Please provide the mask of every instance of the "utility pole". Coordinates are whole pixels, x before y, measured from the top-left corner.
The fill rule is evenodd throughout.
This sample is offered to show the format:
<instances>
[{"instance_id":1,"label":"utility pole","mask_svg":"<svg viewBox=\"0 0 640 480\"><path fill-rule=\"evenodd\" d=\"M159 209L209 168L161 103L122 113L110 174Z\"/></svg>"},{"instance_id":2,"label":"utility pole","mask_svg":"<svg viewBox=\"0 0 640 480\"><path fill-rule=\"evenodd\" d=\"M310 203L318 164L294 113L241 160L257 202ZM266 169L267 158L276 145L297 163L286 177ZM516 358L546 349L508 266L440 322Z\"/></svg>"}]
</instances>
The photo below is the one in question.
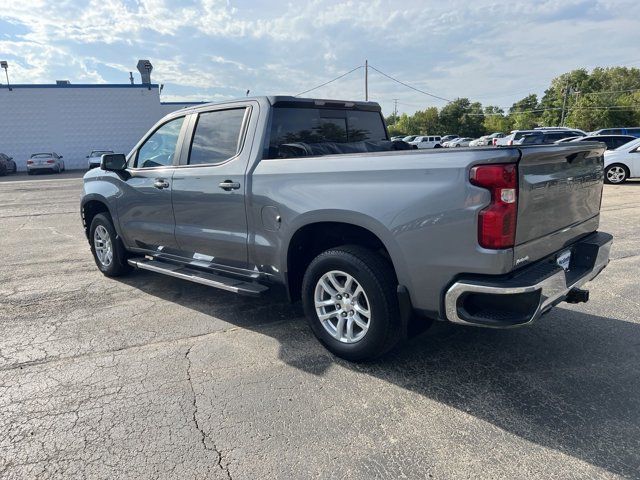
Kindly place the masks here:
<instances>
[{"instance_id":1,"label":"utility pole","mask_svg":"<svg viewBox=\"0 0 640 480\"><path fill-rule=\"evenodd\" d=\"M398 100L397 98L396 98L393 99L394 103L394 118L398 119L397 118Z\"/></svg>"},{"instance_id":2,"label":"utility pole","mask_svg":"<svg viewBox=\"0 0 640 480\"><path fill-rule=\"evenodd\" d=\"M563 103L561 117L560 126L564 126L565 118L565 111L567 99L569 91L569 85L567 81L563 94Z\"/></svg>"},{"instance_id":3,"label":"utility pole","mask_svg":"<svg viewBox=\"0 0 640 480\"><path fill-rule=\"evenodd\" d=\"M8 62L6 61L1 61L0 64L0 68L4 69L5 71L6 78L9 91L12 91L12 88L9 82L8 71Z\"/></svg>"},{"instance_id":4,"label":"utility pole","mask_svg":"<svg viewBox=\"0 0 640 480\"><path fill-rule=\"evenodd\" d=\"M368 101L368 61L366 58L365 63L365 101Z\"/></svg>"}]
</instances>

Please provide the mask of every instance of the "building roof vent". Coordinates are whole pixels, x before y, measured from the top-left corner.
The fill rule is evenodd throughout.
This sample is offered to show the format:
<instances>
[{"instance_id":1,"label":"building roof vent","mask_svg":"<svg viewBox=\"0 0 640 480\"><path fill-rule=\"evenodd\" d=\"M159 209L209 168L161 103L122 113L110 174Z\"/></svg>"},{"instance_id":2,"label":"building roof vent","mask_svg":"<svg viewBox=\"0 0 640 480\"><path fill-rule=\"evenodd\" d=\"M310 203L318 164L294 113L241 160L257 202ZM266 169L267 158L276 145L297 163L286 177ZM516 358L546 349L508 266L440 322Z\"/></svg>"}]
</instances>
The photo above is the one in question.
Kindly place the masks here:
<instances>
[{"instance_id":1,"label":"building roof vent","mask_svg":"<svg viewBox=\"0 0 640 480\"><path fill-rule=\"evenodd\" d=\"M151 84L151 80L150 75L153 68L152 63L148 60L144 60L140 59L137 64L137 68L140 73L142 81L142 84Z\"/></svg>"},{"instance_id":2,"label":"building roof vent","mask_svg":"<svg viewBox=\"0 0 640 480\"><path fill-rule=\"evenodd\" d=\"M70 81L68 80L56 80L56 85L69 85L70 83Z\"/></svg>"}]
</instances>

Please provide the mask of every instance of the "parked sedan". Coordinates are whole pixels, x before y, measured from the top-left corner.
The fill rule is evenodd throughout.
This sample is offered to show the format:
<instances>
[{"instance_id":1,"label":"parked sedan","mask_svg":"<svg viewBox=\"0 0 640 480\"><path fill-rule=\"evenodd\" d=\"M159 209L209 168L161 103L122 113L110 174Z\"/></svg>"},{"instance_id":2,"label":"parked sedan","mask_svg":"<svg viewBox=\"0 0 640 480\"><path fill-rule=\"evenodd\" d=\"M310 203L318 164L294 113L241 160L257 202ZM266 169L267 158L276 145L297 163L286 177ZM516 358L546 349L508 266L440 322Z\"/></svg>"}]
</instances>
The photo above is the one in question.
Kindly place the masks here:
<instances>
[{"instance_id":1,"label":"parked sedan","mask_svg":"<svg viewBox=\"0 0 640 480\"><path fill-rule=\"evenodd\" d=\"M0 176L4 176L4 175L12 173L16 173L17 169L16 164L11 157L3 153L0 153Z\"/></svg>"},{"instance_id":2,"label":"parked sedan","mask_svg":"<svg viewBox=\"0 0 640 480\"><path fill-rule=\"evenodd\" d=\"M467 137L462 137L450 142L449 141L449 146L452 147L468 147L470 142L474 139Z\"/></svg>"},{"instance_id":3,"label":"parked sedan","mask_svg":"<svg viewBox=\"0 0 640 480\"><path fill-rule=\"evenodd\" d=\"M38 153L32 154L30 158L27 161L27 173L30 175L38 171L48 171L58 173L65 171L65 166L61 156L54 152L50 152L46 153Z\"/></svg>"},{"instance_id":4,"label":"parked sedan","mask_svg":"<svg viewBox=\"0 0 640 480\"><path fill-rule=\"evenodd\" d=\"M86 157L88 160L88 168L90 169L100 167L101 160L102 154L113 154L114 152L110 150L94 150Z\"/></svg>"},{"instance_id":5,"label":"parked sedan","mask_svg":"<svg viewBox=\"0 0 640 480\"><path fill-rule=\"evenodd\" d=\"M450 134L448 135L442 136L441 141L442 144L454 140L458 138L461 138L457 135Z\"/></svg>"},{"instance_id":6,"label":"parked sedan","mask_svg":"<svg viewBox=\"0 0 640 480\"><path fill-rule=\"evenodd\" d=\"M631 178L636 178L640 177L640 139L636 139L613 150L609 150L605 152L604 157L605 174L604 179L606 183L615 184L620 184Z\"/></svg>"}]
</instances>

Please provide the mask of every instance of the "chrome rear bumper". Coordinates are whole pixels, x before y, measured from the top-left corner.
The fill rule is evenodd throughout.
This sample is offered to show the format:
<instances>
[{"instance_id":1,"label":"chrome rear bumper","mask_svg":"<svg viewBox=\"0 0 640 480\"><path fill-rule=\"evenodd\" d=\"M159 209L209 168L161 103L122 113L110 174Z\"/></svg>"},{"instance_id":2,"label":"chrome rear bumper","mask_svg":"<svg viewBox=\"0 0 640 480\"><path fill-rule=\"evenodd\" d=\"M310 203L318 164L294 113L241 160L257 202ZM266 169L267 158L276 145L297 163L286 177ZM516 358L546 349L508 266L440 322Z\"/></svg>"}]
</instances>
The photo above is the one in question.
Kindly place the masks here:
<instances>
[{"instance_id":1,"label":"chrome rear bumper","mask_svg":"<svg viewBox=\"0 0 640 480\"><path fill-rule=\"evenodd\" d=\"M563 249L562 252L571 249L572 257L569 270L565 271L556 264L554 255L536 264L518 271L511 276L496 278L489 277L481 278L461 279L452 284L445 294L445 312L448 320L459 324L500 328L505 328L524 325L535 320L552 307L565 299L571 290L580 287L597 276L608 264L613 237L607 233L597 232Z\"/></svg>"}]
</instances>

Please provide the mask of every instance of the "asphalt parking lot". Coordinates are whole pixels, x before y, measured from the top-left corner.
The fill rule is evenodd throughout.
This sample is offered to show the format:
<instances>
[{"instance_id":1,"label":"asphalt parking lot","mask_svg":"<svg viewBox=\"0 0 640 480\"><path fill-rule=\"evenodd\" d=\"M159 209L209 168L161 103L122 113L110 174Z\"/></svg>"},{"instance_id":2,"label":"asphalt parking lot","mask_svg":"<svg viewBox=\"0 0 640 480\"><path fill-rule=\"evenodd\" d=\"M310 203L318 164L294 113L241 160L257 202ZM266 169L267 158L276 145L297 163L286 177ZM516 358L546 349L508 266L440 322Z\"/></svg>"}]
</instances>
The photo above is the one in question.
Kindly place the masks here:
<instances>
[{"instance_id":1,"label":"asphalt parking lot","mask_svg":"<svg viewBox=\"0 0 640 480\"><path fill-rule=\"evenodd\" d=\"M591 285L591 302L578 306L563 304L531 327L500 331L439 325L391 355L372 363L356 365L334 358L314 340L298 309L276 299L251 299L142 271L117 280L103 277L95 267L78 216L81 181L77 172L61 175L2 177L0 188L0 478L407 478L640 478L640 182L605 187L601 229L615 234L612 263Z\"/></svg>"}]
</instances>

